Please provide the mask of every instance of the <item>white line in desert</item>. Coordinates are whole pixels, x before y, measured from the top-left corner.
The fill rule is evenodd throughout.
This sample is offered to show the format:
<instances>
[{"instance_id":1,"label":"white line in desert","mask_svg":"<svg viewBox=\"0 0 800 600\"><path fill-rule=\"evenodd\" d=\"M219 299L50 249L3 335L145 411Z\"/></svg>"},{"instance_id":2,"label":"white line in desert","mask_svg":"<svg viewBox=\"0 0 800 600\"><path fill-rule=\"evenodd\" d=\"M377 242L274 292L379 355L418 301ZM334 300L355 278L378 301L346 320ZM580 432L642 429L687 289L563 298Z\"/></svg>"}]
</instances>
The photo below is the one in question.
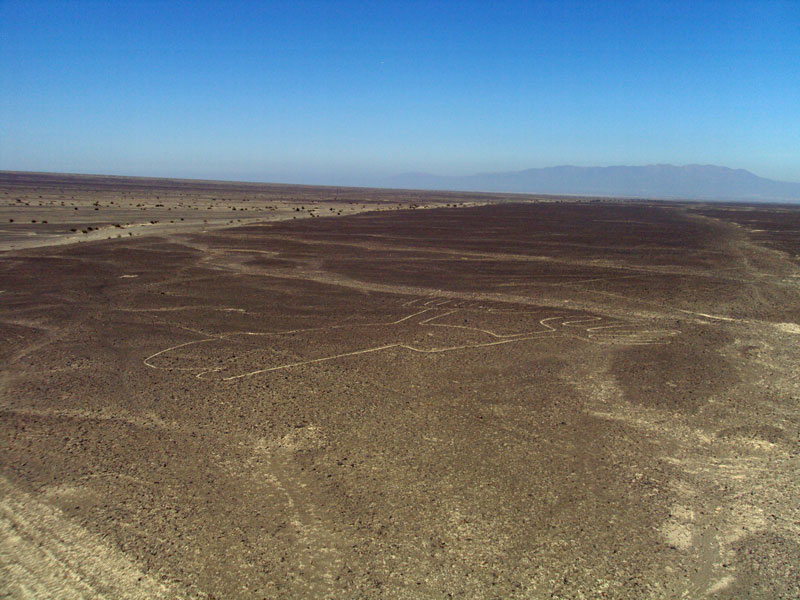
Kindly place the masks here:
<instances>
[{"instance_id":1,"label":"white line in desert","mask_svg":"<svg viewBox=\"0 0 800 600\"><path fill-rule=\"evenodd\" d=\"M153 308L117 308L116 310L123 312L174 312L188 310L198 310L202 309L226 312L246 312L245 309L237 308L218 307L209 305L188 305L184 306L169 307Z\"/></svg>"},{"instance_id":2,"label":"white line in desert","mask_svg":"<svg viewBox=\"0 0 800 600\"><path fill-rule=\"evenodd\" d=\"M402 304L403 307L410 306L416 303L422 299L419 298L415 298L411 300Z\"/></svg>"},{"instance_id":3,"label":"white line in desert","mask_svg":"<svg viewBox=\"0 0 800 600\"><path fill-rule=\"evenodd\" d=\"M223 381L230 381L260 374L262 373L271 372L293 367L319 363L336 359L380 351L392 348L401 348L420 353L441 353L459 350L472 349L500 345L532 339L541 335L551 333L550 331L544 331L537 334L532 334L527 337L496 341L480 344L428 349L422 349L400 343L393 344L346 353L333 356L325 357L262 369L239 375L222 378ZM199 378L208 373L217 371L215 370L208 370L200 373L196 376Z\"/></svg>"},{"instance_id":4,"label":"white line in desert","mask_svg":"<svg viewBox=\"0 0 800 600\"><path fill-rule=\"evenodd\" d=\"M601 320L601 317L590 317L586 318L569 321L566 321L562 323L563 326L567 326L577 324Z\"/></svg>"},{"instance_id":5,"label":"white line in desert","mask_svg":"<svg viewBox=\"0 0 800 600\"><path fill-rule=\"evenodd\" d=\"M561 316L556 316L554 317L550 317L542 319L539 322L541 325L551 330L555 331L555 328L546 323L549 321L564 318Z\"/></svg>"},{"instance_id":6,"label":"white line in desert","mask_svg":"<svg viewBox=\"0 0 800 600\"><path fill-rule=\"evenodd\" d=\"M449 299L445 299L433 305L435 307L437 307L442 306L451 302L451 300Z\"/></svg>"},{"instance_id":7,"label":"white line in desert","mask_svg":"<svg viewBox=\"0 0 800 600\"><path fill-rule=\"evenodd\" d=\"M575 285L593 282L612 281L622 279L642 277L641 274L624 276L625 275L578 280L574 280L550 283L549 282L539 281L533 279L529 279L513 283L499 284L499 287L510 287L526 285L539 285L553 287Z\"/></svg>"},{"instance_id":8,"label":"white line in desert","mask_svg":"<svg viewBox=\"0 0 800 600\"><path fill-rule=\"evenodd\" d=\"M601 330L615 328L617 328L625 326L625 324L616 324L614 325L607 325L588 328L586 328L586 332L591 332Z\"/></svg>"},{"instance_id":9,"label":"white line in desert","mask_svg":"<svg viewBox=\"0 0 800 600\"><path fill-rule=\"evenodd\" d=\"M540 332L513 334L506 336L499 335L485 330L473 329L500 338L513 336L513 339L503 339L499 341L480 344L458 346L426 350L402 344L394 344L326 357L304 361L263 369L240 375L224 378L225 382L266 372L270 372L297 366L322 362L350 356L374 352L394 347L401 347L419 353L438 353L464 349L477 348L528 340L555 331L555 329L545 325L550 330ZM228 335L210 339L184 343L161 351L145 359L145 364L152 368L159 368L147 362L152 358L169 351L190 345L224 338L233 333ZM205 374L219 371L221 368L202 371L195 376L202 379ZM196 370L195 368L173 368L173 370L185 370L189 371ZM419 312L394 323L396 323L426 311ZM248 334L252 335L273 335L271 334Z\"/></svg>"},{"instance_id":10,"label":"white line in desert","mask_svg":"<svg viewBox=\"0 0 800 600\"><path fill-rule=\"evenodd\" d=\"M618 328L623 327L629 326L630 325L623 323L618 324L608 325L607 325L588 328L585 330L591 332L606 329Z\"/></svg>"},{"instance_id":11,"label":"white line in desert","mask_svg":"<svg viewBox=\"0 0 800 600\"><path fill-rule=\"evenodd\" d=\"M256 332L246 331L221 334L218 339L239 335L258 336L279 336L318 331L325 331L335 329L363 327L371 327L388 326L398 324L419 315L430 311L432 309L425 309L392 322L367 323L359 324L355 323L344 325L335 325L313 328L307 328L283 331L279 332Z\"/></svg>"},{"instance_id":12,"label":"white line in desert","mask_svg":"<svg viewBox=\"0 0 800 600\"><path fill-rule=\"evenodd\" d=\"M292 367L323 362L340 358L379 351L399 346L399 344L393 344L385 346L361 350L328 357L299 362L253 371L249 373L223 378L223 381L229 381L251 376L267 372L275 371ZM203 374L211 371L206 371L198 375L198 379Z\"/></svg>"},{"instance_id":13,"label":"white line in desert","mask_svg":"<svg viewBox=\"0 0 800 600\"><path fill-rule=\"evenodd\" d=\"M213 341L220 338L206 338L208 339L190 341L170 347L155 353L151 355L144 359L144 364L149 367L155 369L162 369L154 365L150 364L150 360L164 353L184 347L197 344L206 342ZM196 370L194 369L175 369L178 370Z\"/></svg>"},{"instance_id":14,"label":"white line in desert","mask_svg":"<svg viewBox=\"0 0 800 600\"><path fill-rule=\"evenodd\" d=\"M679 311L687 314L691 314L713 319L734 322L743 322L743 320L739 319L732 318L714 315L699 312L691 311L680 309L678 309Z\"/></svg>"},{"instance_id":15,"label":"white line in desert","mask_svg":"<svg viewBox=\"0 0 800 600\"><path fill-rule=\"evenodd\" d=\"M529 340L558 331L557 327L551 326L548 322L561 319L561 327L599 321L603 317L587 317L563 322L564 316L554 316L541 319L539 323L546 330L534 332L524 332L512 334L499 334L489 330L464 326L431 322L437 319L456 313L461 309L457 309L428 317L418 324L433 327L442 327L480 332L498 339L498 341L438 348L424 349L401 343L396 343L325 357L260 369L248 373L222 378L224 382L303 365L314 364L345 357L375 352L397 347L420 353L437 353L493 346ZM231 338L237 335L260 336L282 336L297 333L356 327L381 327L399 324L412 318L431 312L433 308L426 308L392 322L342 325L277 332L233 332L195 341L185 342L160 351L147 357L143 363L151 368L160 369L150 361L167 352L192 345ZM668 343L655 341L652 337L672 336L679 332L667 330L645 330L629 334L609 332L610 335L590 334L586 337L570 334L561 328L563 334L583 341L604 344L619 340L630 345L646 345ZM590 328L588 332L630 326L618 323ZM195 376L202 379L205 375L223 370L224 366L200 371ZM170 370L197 371L197 368L175 368ZM434 298L427 301L424 306L437 299ZM446 304L447 300L436 305Z\"/></svg>"},{"instance_id":16,"label":"white line in desert","mask_svg":"<svg viewBox=\"0 0 800 600\"><path fill-rule=\"evenodd\" d=\"M441 314L436 314L433 316L420 322L419 325L427 324L435 319L439 319L438 318L447 316L454 313L459 312L456 310L451 310L451 311Z\"/></svg>"},{"instance_id":17,"label":"white line in desert","mask_svg":"<svg viewBox=\"0 0 800 600\"><path fill-rule=\"evenodd\" d=\"M461 329L469 331L474 331L484 333L493 337L501 339L512 338L521 338L519 337L538 333L545 333L543 332L525 332L510 334L498 334L491 331L478 328L458 325L431 323L427 323L432 327L439 327L457 329Z\"/></svg>"},{"instance_id":18,"label":"white line in desert","mask_svg":"<svg viewBox=\"0 0 800 600\"><path fill-rule=\"evenodd\" d=\"M420 321L419 325L428 325L432 327L441 327L446 328L461 329L469 331L474 331L484 333L493 337L502 339L505 338L519 338L523 336L541 333L543 332L524 332L509 334L499 334L489 330L472 327L448 324L434 323L432 321L458 312L462 309L457 309L441 314L435 315L427 319ZM552 329L545 325L548 329Z\"/></svg>"},{"instance_id":19,"label":"white line in desert","mask_svg":"<svg viewBox=\"0 0 800 600\"><path fill-rule=\"evenodd\" d=\"M353 327L353 325L342 325L338 326L293 330L282 332L245 332L224 334L220 336L187 342L170 347L155 353L144 359L144 364L151 368L160 369L162 368L154 365L149 361L158 356L167 352L192 345L223 339L237 335L264 336L279 336L297 333L327 330L335 328ZM374 323L366 324L363 326L382 326L398 324L421 314L428 313L431 309L424 309L395 321L387 323ZM348 356L351 354L345 354L323 359L317 359L311 362L317 362L343 356ZM178 370L193 371L197 368L183 368L173 367L172 370ZM307 363L301 362L282 367L295 366ZM375 351L375 348L363 351L359 351L356 353ZM199 374L200 375L211 372L209 369ZM386 347L397 346L395 344Z\"/></svg>"},{"instance_id":20,"label":"white line in desert","mask_svg":"<svg viewBox=\"0 0 800 600\"><path fill-rule=\"evenodd\" d=\"M372 323L367 325L392 325L397 324L412 318L421 314L424 314L432 309L425 309L418 312L407 316L400 319L396 321L388 323Z\"/></svg>"},{"instance_id":21,"label":"white line in desert","mask_svg":"<svg viewBox=\"0 0 800 600\"><path fill-rule=\"evenodd\" d=\"M470 349L493 346L506 344L529 340L553 332L544 331L517 338L511 339L501 340L493 342L488 342L480 344L456 346L442 348L424 349L417 348L403 344L397 344L401 347L419 353L440 353L458 350Z\"/></svg>"}]
</instances>

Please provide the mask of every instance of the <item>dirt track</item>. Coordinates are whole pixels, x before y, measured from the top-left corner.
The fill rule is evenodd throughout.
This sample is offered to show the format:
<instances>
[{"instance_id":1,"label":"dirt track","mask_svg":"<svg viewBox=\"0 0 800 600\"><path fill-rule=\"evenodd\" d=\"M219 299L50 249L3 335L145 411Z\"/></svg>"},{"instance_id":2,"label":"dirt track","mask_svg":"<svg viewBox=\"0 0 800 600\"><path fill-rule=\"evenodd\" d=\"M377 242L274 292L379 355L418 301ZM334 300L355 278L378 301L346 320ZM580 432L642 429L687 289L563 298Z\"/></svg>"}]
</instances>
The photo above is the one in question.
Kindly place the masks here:
<instances>
[{"instance_id":1,"label":"dirt track","mask_svg":"<svg viewBox=\"0 0 800 600\"><path fill-rule=\"evenodd\" d=\"M0 575L11 597L353 597L510 598L642 597L791 598L800 595L800 458L800 234L800 209L574 202L378 212L6 252L0 256L0 472Z\"/></svg>"}]
</instances>

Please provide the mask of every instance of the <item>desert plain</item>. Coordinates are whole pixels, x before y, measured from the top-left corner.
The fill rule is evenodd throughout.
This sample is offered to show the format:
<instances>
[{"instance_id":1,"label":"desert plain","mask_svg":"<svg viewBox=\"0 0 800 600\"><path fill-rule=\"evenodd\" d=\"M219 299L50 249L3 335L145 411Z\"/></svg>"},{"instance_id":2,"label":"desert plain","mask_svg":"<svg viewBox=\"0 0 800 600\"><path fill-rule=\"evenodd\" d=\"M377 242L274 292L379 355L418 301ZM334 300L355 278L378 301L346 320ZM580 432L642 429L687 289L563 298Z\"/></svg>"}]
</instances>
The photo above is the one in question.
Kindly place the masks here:
<instances>
[{"instance_id":1,"label":"desert plain","mask_svg":"<svg viewBox=\"0 0 800 600\"><path fill-rule=\"evenodd\" d=\"M468 194L1 173L0 192L0 598L797 598L800 585L800 207Z\"/></svg>"}]
</instances>

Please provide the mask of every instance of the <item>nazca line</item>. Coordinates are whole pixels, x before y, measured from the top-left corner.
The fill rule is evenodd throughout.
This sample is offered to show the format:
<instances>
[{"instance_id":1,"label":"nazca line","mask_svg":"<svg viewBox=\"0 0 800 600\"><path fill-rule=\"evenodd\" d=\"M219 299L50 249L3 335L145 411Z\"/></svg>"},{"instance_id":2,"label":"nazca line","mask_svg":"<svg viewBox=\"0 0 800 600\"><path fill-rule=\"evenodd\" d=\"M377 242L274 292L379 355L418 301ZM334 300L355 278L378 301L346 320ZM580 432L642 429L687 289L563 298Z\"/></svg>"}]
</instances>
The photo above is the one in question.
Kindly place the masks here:
<instances>
[{"instance_id":1,"label":"nazca line","mask_svg":"<svg viewBox=\"0 0 800 600\"><path fill-rule=\"evenodd\" d=\"M432 354L494 346L533 339L556 332L556 328L547 323L564 317L559 316L549 317L539 320L539 324L547 329L543 331L508 334L499 334L488 330L466 326L435 323L430 321L458 312L457 309L441 314L436 314L418 323L422 325L468 330L484 333L497 339L497 341L428 349L417 348L403 343L395 343L361 350L255 370L247 373L222 378L222 381L231 381L261 374L300 366L320 363L347 357L387 350L393 348L400 348L423 354ZM427 308L392 322L384 323L369 323L361 325L337 325L315 328L298 329L281 332L239 332L186 342L164 349L145 358L143 362L148 367L159 370L164 368L153 364L151 360L170 351L190 346L219 340L234 335L261 336L277 336L350 327L377 326L386 326L398 324L433 310L432 308ZM588 317L563 322L561 327L601 320L601 317ZM202 370L195 375L198 379L203 379L205 375L222 370L223 366L218 368ZM623 327L627 325L609 325L586 329L588 331ZM186 371L196 371L197 367L174 367L169 370ZM630 342L635 345L650 344L653 342ZM588 341L595 341L590 333L589 339L572 336ZM429 305L430 300L423 305Z\"/></svg>"},{"instance_id":2,"label":"nazca line","mask_svg":"<svg viewBox=\"0 0 800 600\"><path fill-rule=\"evenodd\" d=\"M487 330L462 326L429 323L434 319L446 316L458 311L454 310L443 314L437 314L420 322L421 325L456 328L481 332L500 339L498 341L430 349L422 349L401 343L397 343L325 357L303 361L257 370L248 373L222 378L224 382L255 375L304 365L318 363L363 354L386 350L392 348L401 348L420 353L442 353L458 350L493 346L531 339L556 332L555 328L547 324L548 321L562 317L550 317L538 321L547 331L510 334L500 334ZM144 359L143 364L154 369L163 369L150 361L158 356L177 349L218 340L231 335L276 336L306 332L328 330L336 328L352 327L355 325L337 325L326 327L291 330L277 333L244 332L185 342L162 350L151 355ZM384 326L398 324L430 311L433 309L427 308L392 322L363 324L367 326ZM202 379L204 375L222 370L219 368L204 370L196 374L197 378ZM171 370L188 371L195 371L196 367L176 367ZM563 325L586 321L587 319L576 321L564 322ZM587 320L598 320L597 316Z\"/></svg>"}]
</instances>

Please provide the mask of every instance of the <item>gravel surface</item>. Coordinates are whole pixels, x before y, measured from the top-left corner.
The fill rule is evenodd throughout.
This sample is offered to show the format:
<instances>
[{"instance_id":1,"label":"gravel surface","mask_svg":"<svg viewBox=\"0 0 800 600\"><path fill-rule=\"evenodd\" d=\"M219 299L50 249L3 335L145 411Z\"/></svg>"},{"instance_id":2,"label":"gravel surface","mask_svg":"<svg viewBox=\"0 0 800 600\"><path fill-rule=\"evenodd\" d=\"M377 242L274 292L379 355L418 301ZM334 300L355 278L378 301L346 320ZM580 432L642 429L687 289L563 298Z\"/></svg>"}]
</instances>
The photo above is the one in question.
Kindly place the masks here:
<instances>
[{"instance_id":1,"label":"gravel surface","mask_svg":"<svg viewBox=\"0 0 800 600\"><path fill-rule=\"evenodd\" d=\"M294 220L9 251L0 254L0 574L6 597L97 598L794 598L800 596L800 377L800 235L799 208L572 201L368 212L349 216Z\"/></svg>"}]
</instances>

